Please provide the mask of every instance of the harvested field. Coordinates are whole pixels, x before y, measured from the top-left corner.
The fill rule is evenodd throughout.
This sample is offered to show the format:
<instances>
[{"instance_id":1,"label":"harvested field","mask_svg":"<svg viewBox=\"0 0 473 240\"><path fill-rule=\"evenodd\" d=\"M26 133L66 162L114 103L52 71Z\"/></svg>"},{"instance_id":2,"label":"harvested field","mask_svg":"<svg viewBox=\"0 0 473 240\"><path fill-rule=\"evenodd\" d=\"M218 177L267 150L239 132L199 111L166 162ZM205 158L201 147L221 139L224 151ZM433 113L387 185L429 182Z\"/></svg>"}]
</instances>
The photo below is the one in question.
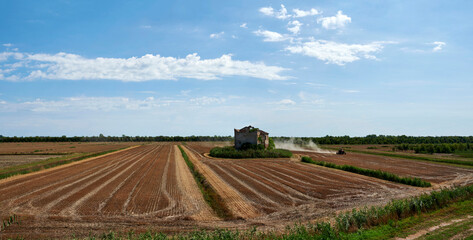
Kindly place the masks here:
<instances>
[{"instance_id":1,"label":"harvested field","mask_svg":"<svg viewBox=\"0 0 473 240\"><path fill-rule=\"evenodd\" d=\"M340 155L309 152L295 152L295 153L309 156L315 160L330 162L341 165L346 164L369 169L387 171L405 177L416 177L435 184L441 184L441 186L462 185L473 183L473 169L468 169L442 164L412 160L397 158L374 155L358 153L348 152L347 155Z\"/></svg>"},{"instance_id":2,"label":"harvested field","mask_svg":"<svg viewBox=\"0 0 473 240\"><path fill-rule=\"evenodd\" d=\"M21 232L23 236L27 233L34 235L37 230L45 228L44 232L45 236L55 236L57 228L67 228L76 233L86 233L92 229L113 229L120 230L129 226L151 226L148 224L159 222L164 225L174 225L176 221L196 220L207 221L216 219L204 201L185 163L176 147L170 144L151 144L119 152L92 160L64 166L37 173L0 181L1 208L0 215L2 219L12 213L19 215L23 219L20 227L12 227L8 233L12 234L16 231Z\"/></svg>"},{"instance_id":3,"label":"harvested field","mask_svg":"<svg viewBox=\"0 0 473 240\"><path fill-rule=\"evenodd\" d=\"M0 169L2 168L20 165L26 164L30 163L44 160L60 156L61 155L0 155Z\"/></svg>"},{"instance_id":4,"label":"harvested field","mask_svg":"<svg viewBox=\"0 0 473 240\"><path fill-rule=\"evenodd\" d=\"M417 193L418 189L415 188L336 170L301 163L286 159L214 159L204 157L200 153L205 147L188 144L189 155L197 166L200 163L204 173L210 182L217 188L231 189L234 193L232 198L228 197L232 207L236 203L248 205L239 209L230 209L238 216L256 221L266 221L273 222L292 220L307 220L317 218L335 211L355 207L361 205L386 202L394 198L403 197ZM218 177L218 181L211 180ZM244 214L245 209L249 215Z\"/></svg>"},{"instance_id":5,"label":"harvested field","mask_svg":"<svg viewBox=\"0 0 473 240\"><path fill-rule=\"evenodd\" d=\"M229 228L245 229L258 225L260 230L280 228L296 222L331 217L337 212L367 205L381 205L393 199L407 197L432 190L402 185L338 170L302 163L295 159L216 159L203 156L215 145L223 146L229 143L188 143L182 145L197 170L202 174L223 200L236 219L228 221L218 219L205 201L177 146L172 143L151 143L33 173L0 180L0 217L5 218L12 214L20 215L21 225L12 225L4 232L0 233L0 237L14 237L20 235L26 238L61 238L74 236L86 236L90 233L99 234L111 230L124 232L132 230L136 232L151 230L168 232L182 232L196 229ZM387 167L386 171L409 176L417 175L438 180L443 187L465 181L461 184L472 182L473 176L471 170L438 164L360 154L349 153L344 156L328 155L305 152L299 152L318 160L333 161L351 160L347 164L355 165L359 161L360 167L379 166ZM341 165L346 162L334 162Z\"/></svg>"},{"instance_id":6,"label":"harvested field","mask_svg":"<svg viewBox=\"0 0 473 240\"><path fill-rule=\"evenodd\" d=\"M431 158L436 159L443 159L463 161L472 161L472 158L466 158L455 154L439 153L430 154L422 153L418 153L416 154L413 150L409 150L403 151L398 150L393 153L392 148L398 145L381 145L329 145L323 146L328 148L337 149L343 148L347 150L363 151L377 153L386 153L399 155L404 156L415 156Z\"/></svg>"},{"instance_id":7,"label":"harvested field","mask_svg":"<svg viewBox=\"0 0 473 240\"><path fill-rule=\"evenodd\" d=\"M0 143L0 155L17 154L54 154L58 153L62 154L79 153L93 153L102 152L106 151L119 149L136 145L143 144L138 142L14 142L10 143Z\"/></svg>"}]
</instances>

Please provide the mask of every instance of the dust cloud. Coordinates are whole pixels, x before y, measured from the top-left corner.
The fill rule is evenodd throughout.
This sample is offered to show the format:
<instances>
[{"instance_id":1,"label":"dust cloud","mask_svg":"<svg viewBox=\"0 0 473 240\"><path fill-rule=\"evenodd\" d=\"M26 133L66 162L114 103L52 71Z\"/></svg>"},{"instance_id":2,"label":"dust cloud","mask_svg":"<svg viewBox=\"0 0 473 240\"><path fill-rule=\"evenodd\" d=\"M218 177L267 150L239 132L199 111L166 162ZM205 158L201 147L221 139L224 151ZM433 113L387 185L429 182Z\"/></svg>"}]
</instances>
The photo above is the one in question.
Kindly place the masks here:
<instances>
[{"instance_id":1,"label":"dust cloud","mask_svg":"<svg viewBox=\"0 0 473 240\"><path fill-rule=\"evenodd\" d=\"M285 149L295 151L299 151L314 152L321 153L334 154L337 152L324 149L321 149L318 145L311 141L307 143L300 144L296 144L294 141L294 137L290 139L285 141L274 141L275 145L276 148Z\"/></svg>"}]
</instances>

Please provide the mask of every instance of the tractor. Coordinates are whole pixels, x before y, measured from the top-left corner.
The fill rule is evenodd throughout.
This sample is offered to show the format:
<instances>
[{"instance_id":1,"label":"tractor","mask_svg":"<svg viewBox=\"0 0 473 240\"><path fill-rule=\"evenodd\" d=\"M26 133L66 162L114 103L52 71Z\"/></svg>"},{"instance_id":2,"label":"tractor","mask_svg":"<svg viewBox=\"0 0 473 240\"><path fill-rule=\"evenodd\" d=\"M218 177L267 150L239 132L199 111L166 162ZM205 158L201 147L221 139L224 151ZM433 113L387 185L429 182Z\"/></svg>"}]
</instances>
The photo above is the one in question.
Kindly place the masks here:
<instances>
[{"instance_id":1,"label":"tractor","mask_svg":"<svg viewBox=\"0 0 473 240\"><path fill-rule=\"evenodd\" d=\"M346 153L343 149L339 149L336 154L339 155L346 155Z\"/></svg>"}]
</instances>

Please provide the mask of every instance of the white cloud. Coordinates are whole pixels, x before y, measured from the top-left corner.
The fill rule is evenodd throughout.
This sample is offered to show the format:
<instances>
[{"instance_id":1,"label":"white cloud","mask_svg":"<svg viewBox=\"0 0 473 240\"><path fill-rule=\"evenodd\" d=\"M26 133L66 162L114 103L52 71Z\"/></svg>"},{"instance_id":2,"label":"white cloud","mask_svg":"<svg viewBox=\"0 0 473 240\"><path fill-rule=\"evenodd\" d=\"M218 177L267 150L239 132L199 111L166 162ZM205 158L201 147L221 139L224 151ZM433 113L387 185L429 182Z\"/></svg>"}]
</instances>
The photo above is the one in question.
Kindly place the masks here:
<instances>
[{"instance_id":1,"label":"white cloud","mask_svg":"<svg viewBox=\"0 0 473 240\"><path fill-rule=\"evenodd\" d=\"M195 105L197 106L222 104L231 99L230 97L226 98L220 98L204 96L190 99L157 99L153 97L147 97L143 99L139 99L124 97L83 97L68 97L55 100L51 100L37 99L33 101L28 101L17 103L7 102L0 99L0 112L24 111L39 112L71 112L94 111L108 112L115 111L122 111L126 110L130 111L153 110L165 107L174 107L179 108L183 106ZM182 95L183 97L187 97L187 95Z\"/></svg>"},{"instance_id":2,"label":"white cloud","mask_svg":"<svg viewBox=\"0 0 473 240\"><path fill-rule=\"evenodd\" d=\"M313 8L307 11L302 10L295 8L297 9L293 9L295 19L296 18L298 18L302 17L318 15L319 13L319 11L318 10Z\"/></svg>"},{"instance_id":3,"label":"white cloud","mask_svg":"<svg viewBox=\"0 0 473 240\"><path fill-rule=\"evenodd\" d=\"M284 5L282 3L279 11L277 12L276 13L272 7L264 7L259 9L259 11L265 15L275 17L279 19L286 19L291 17L292 15L287 14L288 12Z\"/></svg>"},{"instance_id":4,"label":"white cloud","mask_svg":"<svg viewBox=\"0 0 473 240\"><path fill-rule=\"evenodd\" d=\"M265 15L269 16L273 16L274 14L274 9L271 7L263 7L258 10Z\"/></svg>"},{"instance_id":5,"label":"white cloud","mask_svg":"<svg viewBox=\"0 0 473 240\"><path fill-rule=\"evenodd\" d=\"M431 50L435 52L442 50L443 46L447 45L446 44L445 42L436 41L432 43L430 43L436 46Z\"/></svg>"},{"instance_id":6,"label":"white cloud","mask_svg":"<svg viewBox=\"0 0 473 240\"><path fill-rule=\"evenodd\" d=\"M305 91L300 91L298 95L301 100L301 104L319 105L325 103L325 100L321 99L318 95L310 93L304 92Z\"/></svg>"},{"instance_id":7,"label":"white cloud","mask_svg":"<svg viewBox=\"0 0 473 240\"><path fill-rule=\"evenodd\" d=\"M303 24L296 20L289 22L289 24L288 25L293 27L288 27L287 29L294 34L298 34L300 32L300 28Z\"/></svg>"},{"instance_id":8,"label":"white cloud","mask_svg":"<svg viewBox=\"0 0 473 240\"><path fill-rule=\"evenodd\" d=\"M150 29L153 27L149 25L141 25L140 28L145 29Z\"/></svg>"},{"instance_id":9,"label":"white cloud","mask_svg":"<svg viewBox=\"0 0 473 240\"><path fill-rule=\"evenodd\" d=\"M221 38L224 34L223 30L222 32L218 33L214 33L210 34L210 38Z\"/></svg>"},{"instance_id":10,"label":"white cloud","mask_svg":"<svg viewBox=\"0 0 473 240\"><path fill-rule=\"evenodd\" d=\"M184 96L188 96L189 94L192 90L181 90L180 93L180 95Z\"/></svg>"},{"instance_id":11,"label":"white cloud","mask_svg":"<svg viewBox=\"0 0 473 240\"><path fill-rule=\"evenodd\" d=\"M264 37L263 41L268 42L279 42L284 41L288 39L287 37L279 33L266 30L257 30L257 31L252 32L258 36L260 36Z\"/></svg>"},{"instance_id":12,"label":"white cloud","mask_svg":"<svg viewBox=\"0 0 473 240\"><path fill-rule=\"evenodd\" d=\"M14 45L10 43L4 43L6 44L1 44L5 47L11 47Z\"/></svg>"},{"instance_id":13,"label":"white cloud","mask_svg":"<svg viewBox=\"0 0 473 240\"><path fill-rule=\"evenodd\" d=\"M8 80L12 81L45 79L72 80L115 80L133 82L156 80L175 80L181 78L188 78L206 80L211 80L231 76L241 76L272 80L284 80L290 78L279 74L287 69L275 66L268 66L261 62L255 62L233 60L231 55L223 55L219 58L209 59L202 59L196 53L188 55L184 58L164 57L157 55L148 54L141 57L121 58L85 58L79 55L65 53L49 54L31 54L16 52L2 52L0 56L0 63L8 59L14 61L24 68L16 68L10 64L0 65L0 80Z\"/></svg>"},{"instance_id":14,"label":"white cloud","mask_svg":"<svg viewBox=\"0 0 473 240\"><path fill-rule=\"evenodd\" d=\"M227 100L226 99L222 98L209 97L205 96L203 97L202 97L190 99L190 103L193 104L198 105L202 105L219 104L223 103Z\"/></svg>"},{"instance_id":15,"label":"white cloud","mask_svg":"<svg viewBox=\"0 0 473 240\"><path fill-rule=\"evenodd\" d=\"M105 112L121 110L138 110L149 109L167 105L170 105L163 101L157 100L152 97L149 97L141 100L139 99L132 99L124 97L69 97L57 100L49 100L35 99L37 100L18 103L7 103L7 105L0 109L4 111L16 111L23 110L35 112L69 112L92 111L103 111Z\"/></svg>"},{"instance_id":16,"label":"white cloud","mask_svg":"<svg viewBox=\"0 0 473 240\"><path fill-rule=\"evenodd\" d=\"M351 22L351 18L346 15L343 14L342 11L338 11L336 15L337 16L328 17L324 17L317 20L317 23L321 23L322 25L325 29L334 29L341 28L345 27L346 24Z\"/></svg>"},{"instance_id":17,"label":"white cloud","mask_svg":"<svg viewBox=\"0 0 473 240\"><path fill-rule=\"evenodd\" d=\"M379 52L383 47L384 42L375 42L368 44L349 44L337 43L332 41L318 40L314 40L307 42L290 46L285 49L293 53L303 54L307 56L314 57L327 63L331 63L341 65L355 61L361 58L376 59L376 57L371 53Z\"/></svg>"},{"instance_id":18,"label":"white cloud","mask_svg":"<svg viewBox=\"0 0 473 240\"><path fill-rule=\"evenodd\" d=\"M247 23L244 23L239 26L242 28L248 28L247 25Z\"/></svg>"},{"instance_id":19,"label":"white cloud","mask_svg":"<svg viewBox=\"0 0 473 240\"><path fill-rule=\"evenodd\" d=\"M277 104L284 105L295 105L296 103L296 102L290 99L284 99L278 102L277 103Z\"/></svg>"}]
</instances>

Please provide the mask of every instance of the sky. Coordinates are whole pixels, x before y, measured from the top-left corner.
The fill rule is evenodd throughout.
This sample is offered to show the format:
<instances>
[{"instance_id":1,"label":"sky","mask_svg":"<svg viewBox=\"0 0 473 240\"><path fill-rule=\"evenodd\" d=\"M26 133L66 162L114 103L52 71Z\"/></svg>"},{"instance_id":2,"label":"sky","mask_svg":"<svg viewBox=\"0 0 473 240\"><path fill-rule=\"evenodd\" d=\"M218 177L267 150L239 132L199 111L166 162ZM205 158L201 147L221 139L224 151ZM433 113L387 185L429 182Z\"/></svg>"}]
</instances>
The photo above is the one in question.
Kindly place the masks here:
<instances>
[{"instance_id":1,"label":"sky","mask_svg":"<svg viewBox=\"0 0 473 240\"><path fill-rule=\"evenodd\" d=\"M471 16L473 1L401 0L315 1L127 1L0 0L0 136L89 136L102 134L114 136L201 135L233 135L233 129L250 125L258 127L275 136L364 136L370 134L421 136L473 135L473 20Z\"/></svg>"}]
</instances>

